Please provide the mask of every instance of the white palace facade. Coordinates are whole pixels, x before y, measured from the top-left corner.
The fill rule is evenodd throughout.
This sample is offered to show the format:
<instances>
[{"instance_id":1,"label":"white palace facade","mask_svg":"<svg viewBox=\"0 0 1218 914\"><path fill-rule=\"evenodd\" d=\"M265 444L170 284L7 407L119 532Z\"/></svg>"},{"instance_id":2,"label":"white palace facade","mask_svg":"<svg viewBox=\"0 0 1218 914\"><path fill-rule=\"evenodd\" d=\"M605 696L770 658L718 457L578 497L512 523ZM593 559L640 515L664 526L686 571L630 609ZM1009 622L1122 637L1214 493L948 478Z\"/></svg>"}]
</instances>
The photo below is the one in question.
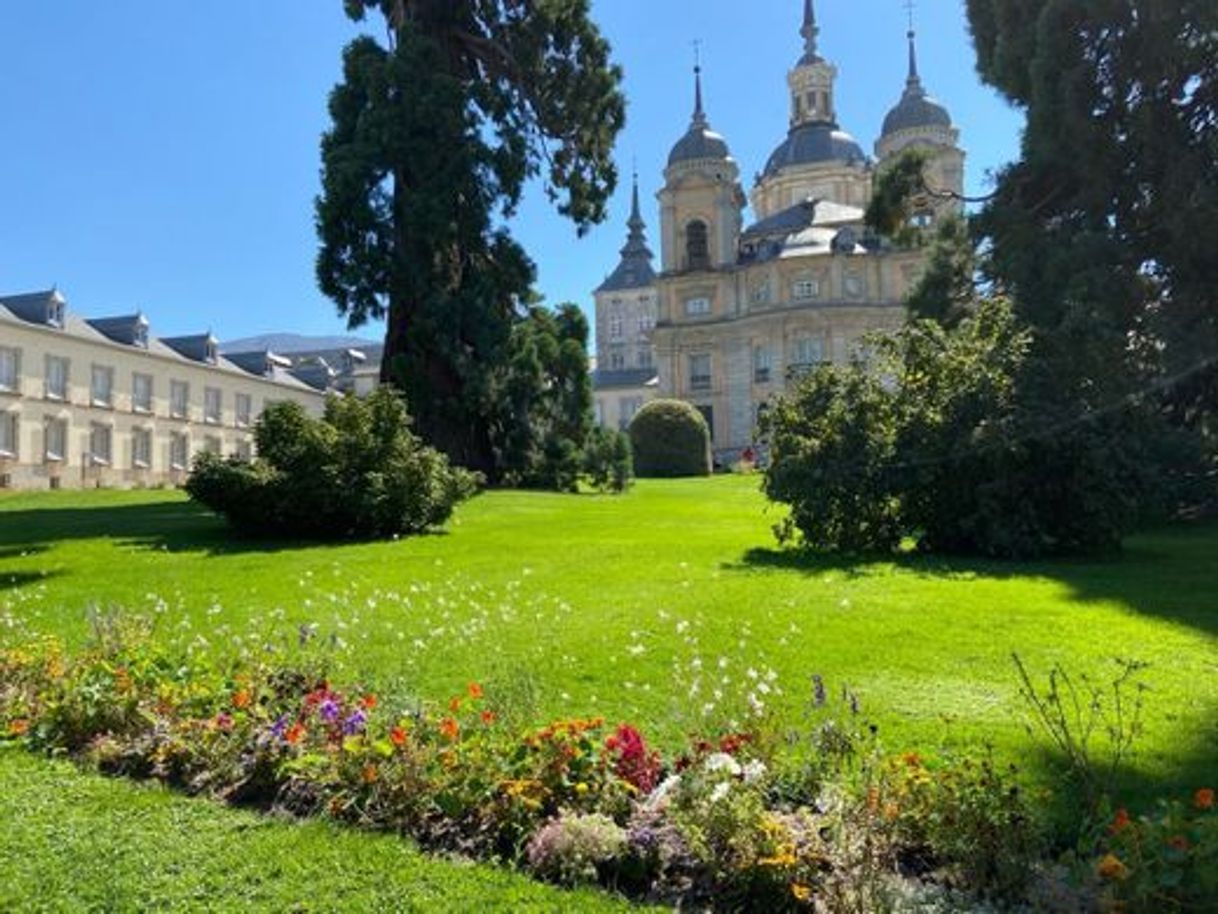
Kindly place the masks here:
<instances>
[{"instance_id":1,"label":"white palace facade","mask_svg":"<svg viewBox=\"0 0 1218 914\"><path fill-rule=\"evenodd\" d=\"M623 427L641 403L656 396L681 398L697 406L709 421L717 457L726 461L756 442L756 420L766 404L813 367L826 361L841 364L865 356L860 341L871 331L897 328L905 317L905 300L924 265L925 251L900 248L868 231L863 220L877 172L908 147L927 151L929 185L962 195L965 155L948 111L928 95L920 79L913 31L908 34L909 69L904 93L885 119L872 159L839 125L835 97L836 67L821 55L813 1L804 0L802 29L803 53L788 75L790 126L746 195L726 139L711 128L696 70L694 113L689 127L670 152L660 193L660 263L657 271L646 243L636 187L628 241L617 269L595 293L597 337L596 401L603 424ZM958 198L935 197L916 208L918 224L928 227L959 207ZM746 225L745 212L750 202L754 221Z\"/></svg>"},{"instance_id":2,"label":"white palace facade","mask_svg":"<svg viewBox=\"0 0 1218 914\"><path fill-rule=\"evenodd\" d=\"M51 291L0 297L0 488L136 487L183 483L194 455L201 451L248 458L253 452L253 424L267 404L295 400L316 416L323 412L325 391L332 388L336 373L323 360L297 364L269 352L221 354L212 334L155 339L143 314L86 320L70 311L62 294Z\"/></svg>"}]
</instances>

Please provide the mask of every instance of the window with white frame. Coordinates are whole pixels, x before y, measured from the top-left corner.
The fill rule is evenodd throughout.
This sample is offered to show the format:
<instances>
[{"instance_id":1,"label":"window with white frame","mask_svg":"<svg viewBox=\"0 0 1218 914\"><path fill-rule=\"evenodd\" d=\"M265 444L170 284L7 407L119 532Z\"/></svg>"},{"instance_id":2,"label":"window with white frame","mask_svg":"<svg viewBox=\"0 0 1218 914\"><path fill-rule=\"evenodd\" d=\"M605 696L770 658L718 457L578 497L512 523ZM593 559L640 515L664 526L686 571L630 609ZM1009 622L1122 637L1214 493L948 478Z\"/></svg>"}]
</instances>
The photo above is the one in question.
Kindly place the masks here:
<instances>
[{"instance_id":1,"label":"window with white frame","mask_svg":"<svg viewBox=\"0 0 1218 914\"><path fill-rule=\"evenodd\" d=\"M113 406L113 390L114 368L106 366L93 365L91 377L90 397L92 406L109 407Z\"/></svg>"},{"instance_id":2,"label":"window with white frame","mask_svg":"<svg viewBox=\"0 0 1218 914\"><path fill-rule=\"evenodd\" d=\"M796 281L793 285L793 298L798 301L804 301L818 298L820 294L820 284L818 279L802 279Z\"/></svg>"},{"instance_id":3,"label":"window with white frame","mask_svg":"<svg viewBox=\"0 0 1218 914\"><path fill-rule=\"evenodd\" d=\"M47 418L45 425L45 434L44 455L46 462L65 462L67 458L68 423L66 419L56 418Z\"/></svg>"},{"instance_id":4,"label":"window with white frame","mask_svg":"<svg viewBox=\"0 0 1218 914\"><path fill-rule=\"evenodd\" d=\"M698 353L689 355L689 374L690 388L694 390L703 390L708 389L712 386L711 357L710 353Z\"/></svg>"},{"instance_id":5,"label":"window with white frame","mask_svg":"<svg viewBox=\"0 0 1218 914\"><path fill-rule=\"evenodd\" d=\"M608 322L609 336L611 340L620 340L623 335L623 318L620 310L615 308L610 312Z\"/></svg>"},{"instance_id":6,"label":"window with white frame","mask_svg":"<svg viewBox=\"0 0 1218 914\"><path fill-rule=\"evenodd\" d=\"M133 376L132 403L133 411L141 413L151 413L153 408L153 376L136 372Z\"/></svg>"},{"instance_id":7,"label":"window with white frame","mask_svg":"<svg viewBox=\"0 0 1218 914\"><path fill-rule=\"evenodd\" d=\"M251 424L252 406L251 395L238 393L235 397L235 415L236 425L240 427L247 427Z\"/></svg>"},{"instance_id":8,"label":"window with white frame","mask_svg":"<svg viewBox=\"0 0 1218 914\"><path fill-rule=\"evenodd\" d=\"M799 369L807 369L819 364L824 360L824 342L820 337L809 336L796 339L793 345L791 362L793 367Z\"/></svg>"},{"instance_id":9,"label":"window with white frame","mask_svg":"<svg viewBox=\"0 0 1218 914\"><path fill-rule=\"evenodd\" d=\"M643 303L642 309L638 315L637 322L638 331L641 333L647 333L654 329L655 323L655 317L653 311L647 303Z\"/></svg>"},{"instance_id":10,"label":"window with white frame","mask_svg":"<svg viewBox=\"0 0 1218 914\"><path fill-rule=\"evenodd\" d=\"M773 362L773 351L769 345L759 345L754 347L753 352L754 381L759 384L768 383L772 380Z\"/></svg>"},{"instance_id":11,"label":"window with white frame","mask_svg":"<svg viewBox=\"0 0 1218 914\"><path fill-rule=\"evenodd\" d=\"M46 356L45 395L47 399L56 400L66 400L68 395L69 365L69 359L55 356Z\"/></svg>"},{"instance_id":12,"label":"window with white frame","mask_svg":"<svg viewBox=\"0 0 1218 914\"><path fill-rule=\"evenodd\" d=\"M711 309L711 303L709 297L694 297L685 300L685 310L687 315L693 316L706 315L710 313Z\"/></svg>"},{"instance_id":13,"label":"window with white frame","mask_svg":"<svg viewBox=\"0 0 1218 914\"><path fill-rule=\"evenodd\" d=\"M187 435L180 433L172 433L170 439L170 468L178 471L187 469L189 460L189 443Z\"/></svg>"},{"instance_id":14,"label":"window with white frame","mask_svg":"<svg viewBox=\"0 0 1218 914\"><path fill-rule=\"evenodd\" d=\"M170 388L170 417L184 419L188 418L189 392L189 386L186 382L176 381L171 381Z\"/></svg>"},{"instance_id":15,"label":"window with white frame","mask_svg":"<svg viewBox=\"0 0 1218 914\"><path fill-rule=\"evenodd\" d=\"M610 368L613 370L623 370L625 367L625 355L620 349L616 349L610 353Z\"/></svg>"},{"instance_id":16,"label":"window with white frame","mask_svg":"<svg viewBox=\"0 0 1218 914\"><path fill-rule=\"evenodd\" d=\"M221 420L221 405L222 395L220 390L216 388L205 388L204 395L204 422L211 424L219 424Z\"/></svg>"},{"instance_id":17,"label":"window with white frame","mask_svg":"<svg viewBox=\"0 0 1218 914\"><path fill-rule=\"evenodd\" d=\"M134 428L132 437L133 451L132 461L134 469L150 469L152 461L152 443L153 437L152 430L147 428Z\"/></svg>"},{"instance_id":18,"label":"window with white frame","mask_svg":"<svg viewBox=\"0 0 1218 914\"><path fill-rule=\"evenodd\" d=\"M14 392L18 390L20 371L20 350L10 347L0 347L0 391Z\"/></svg>"},{"instance_id":19,"label":"window with white frame","mask_svg":"<svg viewBox=\"0 0 1218 914\"><path fill-rule=\"evenodd\" d=\"M62 328L64 321L64 306L62 301L57 297L52 297L48 306L48 313L47 317L49 325Z\"/></svg>"},{"instance_id":20,"label":"window with white frame","mask_svg":"<svg viewBox=\"0 0 1218 914\"><path fill-rule=\"evenodd\" d=\"M90 430L89 449L90 463L95 466L109 466L112 461L113 430L111 426L101 423L92 423Z\"/></svg>"},{"instance_id":21,"label":"window with white frame","mask_svg":"<svg viewBox=\"0 0 1218 914\"><path fill-rule=\"evenodd\" d=\"M0 414L0 457L13 458L17 456L18 450L19 418L16 412L5 412Z\"/></svg>"}]
</instances>

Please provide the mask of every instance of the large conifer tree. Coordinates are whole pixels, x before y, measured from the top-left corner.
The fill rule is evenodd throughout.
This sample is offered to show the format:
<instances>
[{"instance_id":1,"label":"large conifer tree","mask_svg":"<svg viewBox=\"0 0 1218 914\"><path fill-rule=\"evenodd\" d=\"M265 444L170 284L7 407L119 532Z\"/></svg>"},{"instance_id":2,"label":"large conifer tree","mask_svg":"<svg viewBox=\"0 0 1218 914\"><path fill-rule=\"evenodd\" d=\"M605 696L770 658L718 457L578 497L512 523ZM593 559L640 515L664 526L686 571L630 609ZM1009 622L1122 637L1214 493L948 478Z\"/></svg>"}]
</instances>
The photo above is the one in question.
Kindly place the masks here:
<instances>
[{"instance_id":1,"label":"large conifer tree","mask_svg":"<svg viewBox=\"0 0 1218 914\"><path fill-rule=\"evenodd\" d=\"M526 181L540 176L553 203L583 231L602 219L616 180L611 148L625 120L619 70L610 60L610 48L590 18L588 0L344 0L347 13L357 21L379 13L388 29L385 42L360 36L344 50L344 76L329 100L332 126L322 140L323 191L316 205L321 246L317 266L319 284L354 328L373 318L388 320L381 378L405 391L420 436L461 464L500 480L513 423L529 423L529 415L511 415L507 387L520 382L510 374L516 327L532 315L534 265L502 224L518 206Z\"/></svg>"}]
</instances>

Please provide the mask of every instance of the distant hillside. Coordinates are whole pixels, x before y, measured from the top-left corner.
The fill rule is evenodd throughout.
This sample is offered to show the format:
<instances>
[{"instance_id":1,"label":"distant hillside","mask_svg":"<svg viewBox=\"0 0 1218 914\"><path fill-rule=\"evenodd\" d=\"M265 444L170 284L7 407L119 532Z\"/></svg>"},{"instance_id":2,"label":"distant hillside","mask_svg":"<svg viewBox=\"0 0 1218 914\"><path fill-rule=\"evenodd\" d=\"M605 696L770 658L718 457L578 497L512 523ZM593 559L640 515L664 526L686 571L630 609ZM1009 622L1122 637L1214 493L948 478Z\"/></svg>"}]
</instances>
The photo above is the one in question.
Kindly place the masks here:
<instances>
[{"instance_id":1,"label":"distant hillside","mask_svg":"<svg viewBox=\"0 0 1218 914\"><path fill-rule=\"evenodd\" d=\"M225 342L221 344L221 351L230 353L269 350L278 353L287 354L298 352L346 348L363 348L373 346L380 346L380 342L349 336L310 336L286 333L272 333Z\"/></svg>"}]
</instances>

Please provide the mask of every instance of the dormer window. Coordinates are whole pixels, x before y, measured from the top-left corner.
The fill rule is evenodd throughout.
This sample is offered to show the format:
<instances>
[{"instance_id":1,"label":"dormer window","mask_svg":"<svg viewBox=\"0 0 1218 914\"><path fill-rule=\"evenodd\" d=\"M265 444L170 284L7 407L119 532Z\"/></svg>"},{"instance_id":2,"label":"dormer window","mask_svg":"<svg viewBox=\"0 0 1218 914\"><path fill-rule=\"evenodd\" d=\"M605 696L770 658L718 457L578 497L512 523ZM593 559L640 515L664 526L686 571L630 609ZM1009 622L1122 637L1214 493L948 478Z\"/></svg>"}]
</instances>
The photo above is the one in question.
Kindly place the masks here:
<instances>
[{"instance_id":1,"label":"dormer window","mask_svg":"<svg viewBox=\"0 0 1218 914\"><path fill-rule=\"evenodd\" d=\"M141 321L136 323L133 332L133 345L142 348L148 348L148 342L149 329L147 324Z\"/></svg>"},{"instance_id":2,"label":"dormer window","mask_svg":"<svg viewBox=\"0 0 1218 914\"><path fill-rule=\"evenodd\" d=\"M216 364L218 361L218 350L217 343L213 340L208 340L205 346L205 361L211 364Z\"/></svg>"},{"instance_id":3,"label":"dormer window","mask_svg":"<svg viewBox=\"0 0 1218 914\"><path fill-rule=\"evenodd\" d=\"M62 328L64 323L64 303L56 298L52 298L48 303L47 318L47 324L58 328Z\"/></svg>"}]
</instances>

